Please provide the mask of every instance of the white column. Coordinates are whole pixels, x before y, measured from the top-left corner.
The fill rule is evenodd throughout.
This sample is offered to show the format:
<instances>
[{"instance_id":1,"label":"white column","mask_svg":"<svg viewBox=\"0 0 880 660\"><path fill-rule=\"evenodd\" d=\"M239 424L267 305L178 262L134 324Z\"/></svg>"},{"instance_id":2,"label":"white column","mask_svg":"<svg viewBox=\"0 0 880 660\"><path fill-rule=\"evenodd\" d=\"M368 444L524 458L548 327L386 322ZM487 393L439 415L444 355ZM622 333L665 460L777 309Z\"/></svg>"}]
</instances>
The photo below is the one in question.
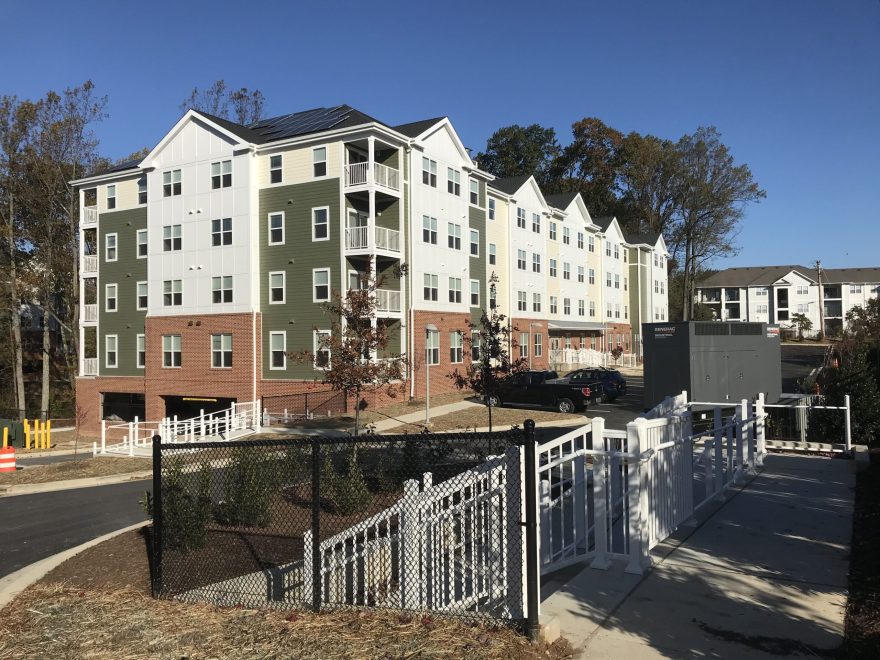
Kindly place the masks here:
<instances>
[{"instance_id":1,"label":"white column","mask_svg":"<svg viewBox=\"0 0 880 660\"><path fill-rule=\"evenodd\" d=\"M736 471L734 477L735 482L740 485L745 482L744 445L747 439L746 425L747 425L746 417L748 409L748 401L744 398L736 408L735 438L736 446Z\"/></svg>"},{"instance_id":2,"label":"white column","mask_svg":"<svg viewBox=\"0 0 880 660\"><path fill-rule=\"evenodd\" d=\"M639 418L627 424L627 453L634 457L630 461L628 473L629 544L629 560L625 572L641 575L650 566L648 531L647 523L649 514L648 489L648 474L647 465L643 465L638 458L641 454L641 446L647 420Z\"/></svg>"},{"instance_id":3,"label":"white column","mask_svg":"<svg viewBox=\"0 0 880 660\"><path fill-rule=\"evenodd\" d=\"M608 516L607 493L605 474L606 458L605 454L593 454L593 461L594 527L595 547L591 568L605 570L611 565L607 555L608 534L607 525ZM591 423L591 448L595 451L605 452L604 431L604 419L600 417L594 417Z\"/></svg>"},{"instance_id":4,"label":"white column","mask_svg":"<svg viewBox=\"0 0 880 660\"><path fill-rule=\"evenodd\" d=\"M714 437L714 461L715 477L713 487L716 494L715 499L722 502L725 498L723 493L725 484L724 450L725 435L723 427L723 418L720 406L716 406L713 413Z\"/></svg>"},{"instance_id":5,"label":"white column","mask_svg":"<svg viewBox=\"0 0 880 660\"><path fill-rule=\"evenodd\" d=\"M759 393L755 403L755 414L756 420L755 424L756 432L756 464L758 468L763 467L763 463L766 452L765 417L765 410L764 406L765 400L764 393Z\"/></svg>"},{"instance_id":6,"label":"white column","mask_svg":"<svg viewBox=\"0 0 880 660\"><path fill-rule=\"evenodd\" d=\"M845 448L848 452L852 447L851 436L851 416L850 395L846 394L844 398L845 412Z\"/></svg>"}]
</instances>

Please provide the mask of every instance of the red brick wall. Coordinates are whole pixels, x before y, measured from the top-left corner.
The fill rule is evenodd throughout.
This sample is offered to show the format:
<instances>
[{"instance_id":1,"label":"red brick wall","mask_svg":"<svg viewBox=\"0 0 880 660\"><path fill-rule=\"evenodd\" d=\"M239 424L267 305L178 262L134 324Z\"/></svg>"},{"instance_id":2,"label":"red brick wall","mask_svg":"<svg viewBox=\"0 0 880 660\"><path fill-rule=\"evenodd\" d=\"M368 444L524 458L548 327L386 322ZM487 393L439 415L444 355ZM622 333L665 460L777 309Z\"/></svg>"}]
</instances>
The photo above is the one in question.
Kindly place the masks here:
<instances>
[{"instance_id":1,"label":"red brick wall","mask_svg":"<svg viewBox=\"0 0 880 660\"><path fill-rule=\"evenodd\" d=\"M80 432L87 435L99 436L101 427L101 405L100 392L109 392L140 393L145 391L144 379L139 377L99 377L95 378L76 378L76 403L84 417L80 419Z\"/></svg>"},{"instance_id":2,"label":"red brick wall","mask_svg":"<svg viewBox=\"0 0 880 660\"><path fill-rule=\"evenodd\" d=\"M632 340L632 327L628 324L612 323L608 323L607 328L603 334L605 341L604 346L598 350L610 351L619 344L623 346L625 352L632 352L633 341ZM618 342L618 335L622 335L622 341Z\"/></svg>"},{"instance_id":3,"label":"red brick wall","mask_svg":"<svg viewBox=\"0 0 880 660\"><path fill-rule=\"evenodd\" d=\"M521 333L529 333L530 337L529 342L529 354L531 357L531 368L535 370L549 369L549 338L547 322L542 320L538 321L520 318L513 318L511 321L513 339L518 345ZM542 355L539 357L534 355L534 335L540 332L542 335ZM519 357L519 347L513 349L511 358L515 359Z\"/></svg>"},{"instance_id":4,"label":"red brick wall","mask_svg":"<svg viewBox=\"0 0 880 660\"><path fill-rule=\"evenodd\" d=\"M470 333L467 324L471 315L463 313L417 311L413 313L414 343L409 352L409 357L414 361L415 367L413 396L418 399L424 399L426 392L426 373L430 367L430 393L435 394L458 391L448 375L457 368L463 371L470 362L469 347L465 343L463 347L463 362L459 364L450 363L450 333L457 330L463 332L465 336ZM440 363L429 367L425 366L426 336L425 328L430 324L436 326L439 332ZM404 398L409 398L409 387Z\"/></svg>"}]
</instances>

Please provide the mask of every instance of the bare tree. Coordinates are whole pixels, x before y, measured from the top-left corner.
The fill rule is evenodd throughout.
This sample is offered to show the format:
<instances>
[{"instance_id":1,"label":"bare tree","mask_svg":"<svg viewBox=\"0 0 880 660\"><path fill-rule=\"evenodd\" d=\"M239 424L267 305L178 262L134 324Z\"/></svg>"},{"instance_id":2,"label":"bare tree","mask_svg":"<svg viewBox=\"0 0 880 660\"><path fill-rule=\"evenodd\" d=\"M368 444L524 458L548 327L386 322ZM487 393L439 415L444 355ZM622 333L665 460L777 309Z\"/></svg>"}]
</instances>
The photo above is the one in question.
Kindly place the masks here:
<instances>
[{"instance_id":1,"label":"bare tree","mask_svg":"<svg viewBox=\"0 0 880 660\"><path fill-rule=\"evenodd\" d=\"M198 110L225 119L232 120L244 125L253 123L261 119L265 100L264 96L259 89L250 90L244 86L234 91L226 86L225 80L220 79L205 89L193 88L189 97L185 99L180 106L181 111L185 112L190 109Z\"/></svg>"}]
</instances>

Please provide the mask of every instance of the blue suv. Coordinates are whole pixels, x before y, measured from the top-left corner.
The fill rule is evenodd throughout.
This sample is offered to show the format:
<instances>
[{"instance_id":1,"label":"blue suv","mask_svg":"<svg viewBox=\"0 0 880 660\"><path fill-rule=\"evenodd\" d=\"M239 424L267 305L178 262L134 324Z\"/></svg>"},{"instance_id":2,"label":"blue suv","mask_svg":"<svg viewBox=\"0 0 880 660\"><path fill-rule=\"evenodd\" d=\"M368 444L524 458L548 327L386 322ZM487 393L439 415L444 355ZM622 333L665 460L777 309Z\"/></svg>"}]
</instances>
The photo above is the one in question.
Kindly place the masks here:
<instances>
[{"instance_id":1,"label":"blue suv","mask_svg":"<svg viewBox=\"0 0 880 660\"><path fill-rule=\"evenodd\" d=\"M601 367L592 368L578 369L567 374L559 380L564 380L572 384L583 382L595 383L597 381L601 383L602 389L602 402L612 402L620 396L625 395L627 391L627 387L626 380L619 371Z\"/></svg>"}]
</instances>

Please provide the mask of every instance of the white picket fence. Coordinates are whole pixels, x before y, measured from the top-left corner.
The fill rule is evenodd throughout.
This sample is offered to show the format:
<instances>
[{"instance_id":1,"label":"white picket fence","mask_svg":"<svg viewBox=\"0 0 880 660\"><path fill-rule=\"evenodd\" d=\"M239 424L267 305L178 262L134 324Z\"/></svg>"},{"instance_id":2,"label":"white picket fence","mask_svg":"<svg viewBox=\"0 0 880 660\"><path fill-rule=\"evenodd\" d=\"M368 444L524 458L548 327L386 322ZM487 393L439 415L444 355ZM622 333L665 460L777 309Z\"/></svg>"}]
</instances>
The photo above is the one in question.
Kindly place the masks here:
<instances>
[{"instance_id":1,"label":"white picket fence","mask_svg":"<svg viewBox=\"0 0 880 660\"><path fill-rule=\"evenodd\" d=\"M631 353L622 354L617 360L609 353L586 348L579 349L551 349L549 353L549 362L552 367L558 369L572 369L594 367L605 367L609 368L622 367L638 367L638 360L636 355Z\"/></svg>"},{"instance_id":2,"label":"white picket fence","mask_svg":"<svg viewBox=\"0 0 880 660\"><path fill-rule=\"evenodd\" d=\"M152 456L152 440L155 435L159 435L164 443L188 443L206 441L225 441L237 439L259 432L261 428L261 416L260 401L253 402L232 403L231 407L217 412L205 414L203 410L200 415L188 419L180 420L176 417L166 417L156 422L140 421L137 417L131 422L115 424L102 420L100 444L93 442L93 455ZM111 440L122 436L122 440L116 443Z\"/></svg>"}]
</instances>

